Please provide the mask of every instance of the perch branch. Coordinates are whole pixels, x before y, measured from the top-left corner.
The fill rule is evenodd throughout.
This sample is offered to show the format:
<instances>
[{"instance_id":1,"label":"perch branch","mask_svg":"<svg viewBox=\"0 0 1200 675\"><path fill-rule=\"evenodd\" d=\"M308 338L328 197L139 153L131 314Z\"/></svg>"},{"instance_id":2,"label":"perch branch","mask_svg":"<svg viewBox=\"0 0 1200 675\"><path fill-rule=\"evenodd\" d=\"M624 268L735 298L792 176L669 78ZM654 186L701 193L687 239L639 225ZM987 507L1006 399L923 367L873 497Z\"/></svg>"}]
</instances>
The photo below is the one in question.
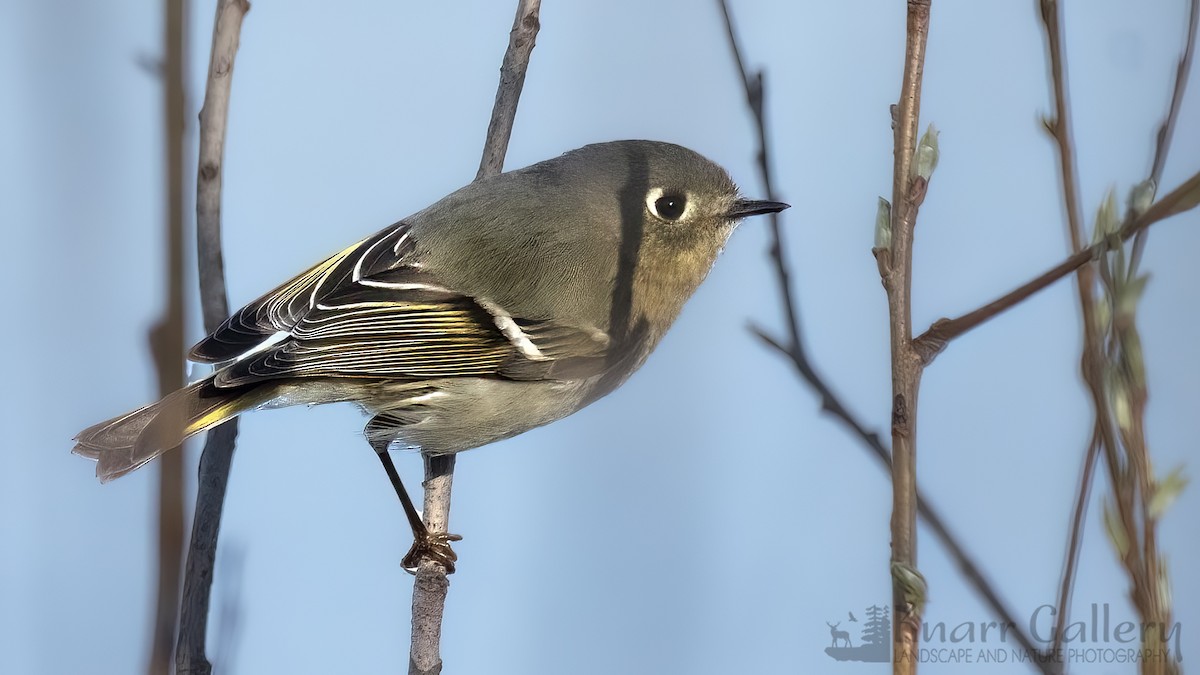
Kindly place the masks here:
<instances>
[{"instance_id":1,"label":"perch branch","mask_svg":"<svg viewBox=\"0 0 1200 675\"><path fill-rule=\"evenodd\" d=\"M540 0L519 0L505 55L501 67L501 74L481 161L476 180L501 173L531 54L540 26ZM410 675L423 675L441 672L440 642L442 621L449 582L446 569L438 562L423 559L418 566L414 583L412 606L412 631L409 670ZM429 532L448 532L454 461L453 455L435 457L425 456L424 519Z\"/></svg>"},{"instance_id":2,"label":"perch branch","mask_svg":"<svg viewBox=\"0 0 1200 675\"><path fill-rule=\"evenodd\" d=\"M199 159L197 179L197 249L201 298L205 330L212 333L229 314L220 235L220 206L223 155L232 77L242 21L250 6L246 0L218 0L204 101L199 117ZM237 423L235 418L208 432L200 461L195 514L185 573L176 661L177 674L208 675L212 670L205 654L206 628L221 515L237 432Z\"/></svg>"},{"instance_id":3,"label":"perch branch","mask_svg":"<svg viewBox=\"0 0 1200 675\"><path fill-rule=\"evenodd\" d=\"M499 174L502 170L530 58L540 26L540 0L520 0L500 71L500 79L488 128L483 152L476 179Z\"/></svg>"}]
</instances>

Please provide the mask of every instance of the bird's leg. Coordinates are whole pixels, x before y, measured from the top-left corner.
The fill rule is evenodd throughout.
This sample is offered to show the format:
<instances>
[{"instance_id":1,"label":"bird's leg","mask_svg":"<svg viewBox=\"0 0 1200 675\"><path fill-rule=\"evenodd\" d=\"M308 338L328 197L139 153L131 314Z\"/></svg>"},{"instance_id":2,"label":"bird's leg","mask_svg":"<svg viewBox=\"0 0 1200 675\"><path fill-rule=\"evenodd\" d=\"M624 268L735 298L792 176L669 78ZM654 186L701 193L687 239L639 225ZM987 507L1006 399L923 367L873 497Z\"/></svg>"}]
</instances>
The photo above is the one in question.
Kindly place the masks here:
<instances>
[{"instance_id":1,"label":"bird's leg","mask_svg":"<svg viewBox=\"0 0 1200 675\"><path fill-rule=\"evenodd\" d=\"M438 563L445 567L447 575L453 573L455 568L456 555L450 546L450 542L461 540L461 536L444 532L430 532L426 527L405 488L386 447L377 449L377 453L401 503L412 530L414 538L412 547L402 560L402 565L409 571L414 571L422 559L427 559Z\"/></svg>"}]
</instances>

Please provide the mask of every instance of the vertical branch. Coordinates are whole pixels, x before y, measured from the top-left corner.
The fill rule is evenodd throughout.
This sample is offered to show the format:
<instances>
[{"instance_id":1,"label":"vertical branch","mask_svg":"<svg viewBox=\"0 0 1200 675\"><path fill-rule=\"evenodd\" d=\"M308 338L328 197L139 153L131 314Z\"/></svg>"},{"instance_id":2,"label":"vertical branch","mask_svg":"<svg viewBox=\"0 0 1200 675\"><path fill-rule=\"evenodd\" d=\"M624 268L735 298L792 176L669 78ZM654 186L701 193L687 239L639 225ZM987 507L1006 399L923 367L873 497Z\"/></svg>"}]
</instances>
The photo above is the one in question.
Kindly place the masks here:
<instances>
[{"instance_id":1,"label":"vertical branch","mask_svg":"<svg viewBox=\"0 0 1200 675\"><path fill-rule=\"evenodd\" d=\"M409 675L434 675L441 672L440 641L445 602L449 587L449 581L446 569L439 562L423 559L418 565L415 575L412 602L412 620ZM423 456L425 467L423 518L429 532L448 532L449 514L455 456L451 455Z\"/></svg>"},{"instance_id":2,"label":"vertical branch","mask_svg":"<svg viewBox=\"0 0 1200 675\"><path fill-rule=\"evenodd\" d=\"M221 249L220 212L223 154L232 76L242 21L250 6L246 0L218 0L204 102L200 112L199 163L197 178L197 246L201 299L206 332L213 332L229 314ZM186 567L176 661L177 673L206 675L212 671L205 654L206 627L221 515L237 431L236 419L209 431L200 461L197 500Z\"/></svg>"},{"instance_id":3,"label":"vertical branch","mask_svg":"<svg viewBox=\"0 0 1200 675\"><path fill-rule=\"evenodd\" d=\"M519 0L505 55L501 67L501 74L481 161L476 180L501 173L530 57L540 26L540 0ZM446 569L439 563L423 559L417 568L412 601L412 632L409 675L441 673L440 640L445 601L449 586ZM424 518L426 526L430 532L447 532L453 476L454 455L430 456L425 455Z\"/></svg>"},{"instance_id":4,"label":"vertical branch","mask_svg":"<svg viewBox=\"0 0 1200 675\"><path fill-rule=\"evenodd\" d=\"M184 84L184 29L187 4L184 0L167 0L164 4L164 56L162 60L162 76L164 99L165 190L166 194L166 307L163 315L151 330L149 340L156 364L160 397L184 387L184 294L183 290L184 170L185 93ZM159 477L158 516L158 584L152 648L147 670L150 675L170 674L178 612L184 540L183 473L183 453L167 451L158 464Z\"/></svg>"},{"instance_id":5,"label":"vertical branch","mask_svg":"<svg viewBox=\"0 0 1200 675\"><path fill-rule=\"evenodd\" d=\"M893 511L891 521L893 596L893 660L895 673L916 673L921 618L925 594L924 581L917 571L916 513L916 429L918 393L923 364L912 344L911 308L912 254L916 216L926 191L928 178L919 176L913 171L913 161L917 146L921 88L930 14L930 0L908 0L905 61L900 97L894 113L894 168L889 247L876 249L877 260L888 299L892 372Z\"/></svg>"}]
</instances>

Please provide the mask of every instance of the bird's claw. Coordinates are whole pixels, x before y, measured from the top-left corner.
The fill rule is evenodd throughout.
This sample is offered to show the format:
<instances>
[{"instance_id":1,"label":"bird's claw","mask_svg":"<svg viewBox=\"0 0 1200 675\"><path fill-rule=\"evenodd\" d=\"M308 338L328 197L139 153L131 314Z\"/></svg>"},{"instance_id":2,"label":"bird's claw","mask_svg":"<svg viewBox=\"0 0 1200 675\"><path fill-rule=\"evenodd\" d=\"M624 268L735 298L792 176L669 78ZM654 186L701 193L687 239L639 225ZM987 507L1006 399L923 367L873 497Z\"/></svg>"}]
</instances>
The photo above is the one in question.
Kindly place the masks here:
<instances>
[{"instance_id":1,"label":"bird's claw","mask_svg":"<svg viewBox=\"0 0 1200 675\"><path fill-rule=\"evenodd\" d=\"M452 574L455 570L455 563L457 556L450 546L450 542L462 540L460 535L442 532L427 532L422 536L418 536L409 551L402 560L403 567L408 571L415 574L417 568L422 560L428 560L442 565L445 569L447 574Z\"/></svg>"}]
</instances>

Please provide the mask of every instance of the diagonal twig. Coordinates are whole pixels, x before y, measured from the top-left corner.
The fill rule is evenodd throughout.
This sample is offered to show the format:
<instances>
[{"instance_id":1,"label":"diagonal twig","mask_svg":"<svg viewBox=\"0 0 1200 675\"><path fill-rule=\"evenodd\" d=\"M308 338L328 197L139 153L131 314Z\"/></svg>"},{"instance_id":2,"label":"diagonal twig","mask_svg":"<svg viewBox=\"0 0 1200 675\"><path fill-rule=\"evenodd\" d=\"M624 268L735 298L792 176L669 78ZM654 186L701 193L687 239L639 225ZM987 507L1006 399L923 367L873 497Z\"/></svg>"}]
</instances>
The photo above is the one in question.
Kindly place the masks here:
<instances>
[{"instance_id":1,"label":"diagonal twig","mask_svg":"<svg viewBox=\"0 0 1200 675\"><path fill-rule=\"evenodd\" d=\"M1082 528L1086 519L1095 467L1099 456L1100 442L1098 434L1094 432L1085 456L1074 506L1067 548L1059 590L1053 643L1050 650L1050 654L1059 654L1064 642L1070 604L1072 599L1079 552L1082 546Z\"/></svg>"},{"instance_id":2,"label":"diagonal twig","mask_svg":"<svg viewBox=\"0 0 1200 675\"><path fill-rule=\"evenodd\" d=\"M1050 269L999 298L956 318L938 320L912 342L918 354L926 363L931 362L952 340L979 326L1061 279L1082 269L1089 263L1157 222L1196 207L1200 201L1200 173L1196 173L1172 192L1164 196L1139 215L1133 216L1112 236L1075 252Z\"/></svg>"},{"instance_id":3,"label":"diagonal twig","mask_svg":"<svg viewBox=\"0 0 1200 675\"><path fill-rule=\"evenodd\" d=\"M223 155L232 77L242 21L250 6L246 0L220 0L217 5L204 103L200 112L199 147L199 165L197 177L197 248L201 300L206 331L212 333L229 314L221 249L220 212ZM208 432L200 461L196 506L186 566L176 658L177 674L208 675L212 668L205 654L206 628L221 515L237 432L237 422L235 418Z\"/></svg>"},{"instance_id":4,"label":"diagonal twig","mask_svg":"<svg viewBox=\"0 0 1200 675\"><path fill-rule=\"evenodd\" d=\"M771 169L770 146L767 140L767 125L765 119L765 74L762 69L752 74L746 67L726 0L717 0L723 14L727 36L743 85L748 106L754 119L757 136L757 162L767 200L778 201L778 196L774 188ZM794 300L789 266L784 253L786 249L782 230L780 226L780 212L770 213L768 222L771 235L770 255L773 261L781 298L781 303L787 326L790 350L805 356L803 360L806 371L814 374L812 380L820 381L809 365L801 341L801 332L797 304Z\"/></svg>"},{"instance_id":5,"label":"diagonal twig","mask_svg":"<svg viewBox=\"0 0 1200 675\"><path fill-rule=\"evenodd\" d=\"M1182 104L1194 55L1198 26L1200 22L1200 0L1190 0L1188 27L1182 54L1176 66L1175 77L1167 113L1156 134L1155 152L1152 162L1152 167L1148 178L1156 188L1161 182L1161 178L1172 141L1174 129ZM1131 281L1136 277L1148 234L1139 232L1134 241L1131 252L1128 277Z\"/></svg>"}]
</instances>

